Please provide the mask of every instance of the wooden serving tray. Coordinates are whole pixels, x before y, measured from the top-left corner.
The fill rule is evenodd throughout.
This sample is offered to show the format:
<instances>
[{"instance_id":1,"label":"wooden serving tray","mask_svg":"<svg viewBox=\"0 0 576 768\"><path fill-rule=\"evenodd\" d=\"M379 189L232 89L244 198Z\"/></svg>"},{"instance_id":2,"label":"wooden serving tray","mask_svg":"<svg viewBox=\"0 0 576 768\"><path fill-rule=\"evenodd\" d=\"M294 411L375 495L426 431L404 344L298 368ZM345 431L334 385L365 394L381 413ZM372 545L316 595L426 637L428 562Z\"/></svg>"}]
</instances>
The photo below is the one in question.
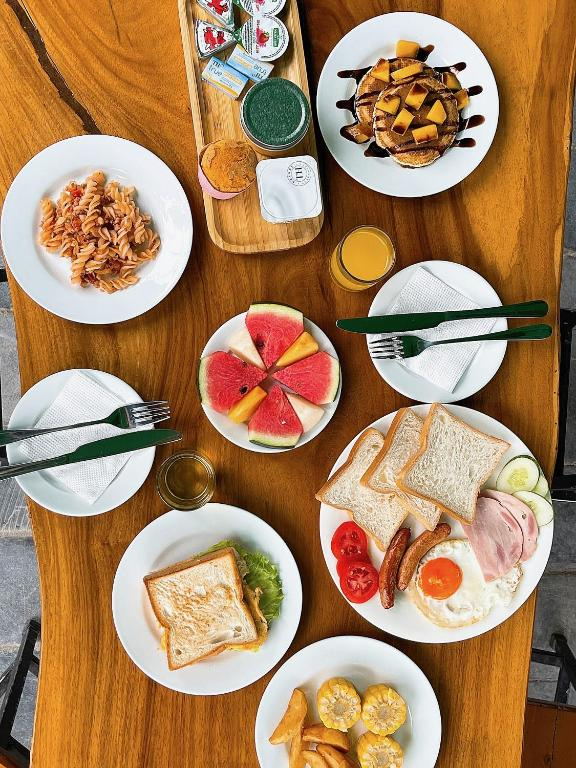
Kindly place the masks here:
<instances>
[{"instance_id":1,"label":"wooden serving tray","mask_svg":"<svg viewBox=\"0 0 576 768\"><path fill-rule=\"evenodd\" d=\"M257 186L255 182L249 189L232 199L223 201L217 200L204 193L204 202L208 231L215 244L224 250L236 253L249 253L285 250L304 245L316 237L323 225L323 213L316 217L286 224L271 224L261 217ZM233 100L213 87L201 81L201 73L208 60L199 60L195 44L194 23L196 19L210 20L204 10L193 0L178 0L180 22L197 151L210 142L225 138L245 139L240 123L240 99ZM290 35L290 44L285 54L275 62L271 77L277 76L289 79L300 87L310 99L297 0L289 0L279 17L285 23ZM312 120L305 140L293 150L292 154L318 156ZM236 8L236 18L248 18ZM226 59L229 51L224 51L220 58Z\"/></svg>"}]
</instances>

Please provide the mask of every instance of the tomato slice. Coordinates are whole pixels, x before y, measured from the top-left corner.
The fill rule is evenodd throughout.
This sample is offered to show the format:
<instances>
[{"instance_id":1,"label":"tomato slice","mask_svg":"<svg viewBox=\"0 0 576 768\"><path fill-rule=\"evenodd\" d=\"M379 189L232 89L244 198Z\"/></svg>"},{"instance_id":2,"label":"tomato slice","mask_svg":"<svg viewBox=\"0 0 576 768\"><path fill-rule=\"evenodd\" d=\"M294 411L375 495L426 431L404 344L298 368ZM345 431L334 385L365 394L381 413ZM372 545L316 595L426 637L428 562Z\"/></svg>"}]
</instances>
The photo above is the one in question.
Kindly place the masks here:
<instances>
[{"instance_id":1,"label":"tomato slice","mask_svg":"<svg viewBox=\"0 0 576 768\"><path fill-rule=\"evenodd\" d=\"M372 564L366 561L352 560L344 560L345 567L342 568L342 574L340 578L340 586L345 596L350 602L357 603L364 603L371 599L378 591L378 573Z\"/></svg>"},{"instance_id":2,"label":"tomato slice","mask_svg":"<svg viewBox=\"0 0 576 768\"><path fill-rule=\"evenodd\" d=\"M356 562L365 562L369 563L371 562L367 553L363 554L356 557L350 558L343 558L337 561L336 566L337 573L340 579L342 578L347 569L349 563L353 560Z\"/></svg>"},{"instance_id":3,"label":"tomato slice","mask_svg":"<svg viewBox=\"0 0 576 768\"><path fill-rule=\"evenodd\" d=\"M339 560L346 558L351 558L360 560L367 559L368 546L366 533L353 521L347 521L339 526L333 535L331 543L331 549L334 556Z\"/></svg>"}]
</instances>

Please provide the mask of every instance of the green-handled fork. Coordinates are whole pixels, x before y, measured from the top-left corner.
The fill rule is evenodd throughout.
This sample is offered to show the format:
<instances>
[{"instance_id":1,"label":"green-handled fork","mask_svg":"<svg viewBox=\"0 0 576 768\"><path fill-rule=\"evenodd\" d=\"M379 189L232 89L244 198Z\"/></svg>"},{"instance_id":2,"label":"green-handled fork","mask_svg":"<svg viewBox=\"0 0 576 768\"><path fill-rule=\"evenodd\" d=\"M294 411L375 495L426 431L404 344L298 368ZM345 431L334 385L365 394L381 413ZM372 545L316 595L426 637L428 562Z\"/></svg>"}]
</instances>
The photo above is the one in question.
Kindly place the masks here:
<instances>
[{"instance_id":1,"label":"green-handled fork","mask_svg":"<svg viewBox=\"0 0 576 768\"><path fill-rule=\"evenodd\" d=\"M413 335L391 336L369 341L369 351L373 359L404 359L414 357L431 347L449 344L469 342L504 340L539 340L549 338L552 333L552 326L545 324L535 324L519 327L505 331L459 338L429 341Z\"/></svg>"}]
</instances>

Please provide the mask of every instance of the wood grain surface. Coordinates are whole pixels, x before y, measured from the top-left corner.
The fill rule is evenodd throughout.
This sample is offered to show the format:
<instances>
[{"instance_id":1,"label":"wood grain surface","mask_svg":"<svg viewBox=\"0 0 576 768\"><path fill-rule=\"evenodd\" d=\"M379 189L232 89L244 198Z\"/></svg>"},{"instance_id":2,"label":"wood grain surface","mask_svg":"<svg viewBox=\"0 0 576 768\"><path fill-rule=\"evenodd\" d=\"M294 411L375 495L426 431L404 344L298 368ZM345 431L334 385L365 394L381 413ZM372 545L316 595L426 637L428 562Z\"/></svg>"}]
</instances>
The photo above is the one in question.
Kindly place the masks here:
<instances>
[{"instance_id":1,"label":"wood grain surface","mask_svg":"<svg viewBox=\"0 0 576 768\"><path fill-rule=\"evenodd\" d=\"M331 283L326 262L332 247L348 229L363 222L383 226L397 243L398 269L423 259L450 259L471 266L491 282L505 303L543 297L550 303L554 322L558 301L575 55L576 23L572 0L484 0L480 7L463 0L339 0L307 0L301 7L312 92L329 51L355 24L386 10L418 10L442 16L472 36L488 57L500 88L501 118L494 145L479 168L462 185L426 200L390 199L364 189L344 174L321 147L327 221L320 235L308 247L274 255L233 256L216 248L208 237L195 165L196 156L176 3L45 0L6 1L0 5L0 189L3 196L22 164L51 142L83 132L112 133L140 142L165 160L185 185L194 212L195 236L189 267L170 297L144 316L116 326L79 326L54 317L37 306L11 281L17 328L23 391L55 370L92 366L122 377L146 398L168 398L186 445L199 447L213 459L219 476L216 500L244 506L273 525L286 540L300 565L305 595L303 617L291 653L320 638L349 633L386 639L409 654L429 678L439 698L444 723L440 768L519 768L535 597L502 626L483 637L449 646L416 645L387 637L362 620L338 595L321 558L315 493L341 450L366 424L408 402L388 388L369 364L363 339L336 331L334 319L366 313L374 293L348 294ZM109 598L115 569L127 545L146 524L166 510L155 493L153 472L141 491L123 507L95 519L67 519L30 504L41 578L43 642L33 759L33 768L154 768L162 766L256 768L252 729L259 699L271 674L246 690L224 697L196 699L165 690L146 678L127 657L115 636ZM197 358L208 336L225 320L261 298L296 305L331 335L342 361L345 385L338 412L322 436L304 447L278 456L248 453L224 441L202 415L194 385ZM558 339L548 343L511 345L497 378L468 403L507 424L530 446L550 474L557 442ZM158 461L170 453L159 449Z\"/></svg>"},{"instance_id":2,"label":"wood grain surface","mask_svg":"<svg viewBox=\"0 0 576 768\"><path fill-rule=\"evenodd\" d=\"M231 200L219 201L204 193L205 220L211 237L215 244L229 252L240 253L255 253L280 251L305 245L315 238L321 229L324 217L322 212L316 217L284 224L269 223L261 217L257 185L253 184L248 190ZM240 124L240 99L236 101L222 96L218 91L202 82L201 74L206 62L200 61L196 51L194 25L196 19L207 19L207 15L194 0L178 0L178 8L196 144L199 150L208 143L223 138L246 139ZM282 18L290 34L290 45L284 56L274 62L273 76L283 77L299 85L305 94L309 95L308 81L298 6L289 2ZM313 123L304 139L293 151L292 155L311 155L318 158ZM245 19L249 17L236 8L236 17Z\"/></svg>"}]
</instances>

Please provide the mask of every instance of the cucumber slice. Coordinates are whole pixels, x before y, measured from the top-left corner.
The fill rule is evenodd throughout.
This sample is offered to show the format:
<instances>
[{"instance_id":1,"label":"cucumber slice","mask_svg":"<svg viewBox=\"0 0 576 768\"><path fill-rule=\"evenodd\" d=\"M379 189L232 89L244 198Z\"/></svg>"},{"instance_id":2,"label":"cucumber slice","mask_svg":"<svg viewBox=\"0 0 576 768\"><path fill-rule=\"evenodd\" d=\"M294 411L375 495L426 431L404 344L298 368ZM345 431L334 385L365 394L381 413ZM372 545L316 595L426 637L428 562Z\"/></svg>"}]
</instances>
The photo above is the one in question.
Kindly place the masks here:
<instances>
[{"instance_id":1,"label":"cucumber slice","mask_svg":"<svg viewBox=\"0 0 576 768\"><path fill-rule=\"evenodd\" d=\"M549 486L545 477L542 473L536 485L532 490L535 493L547 499L549 495Z\"/></svg>"},{"instance_id":2,"label":"cucumber slice","mask_svg":"<svg viewBox=\"0 0 576 768\"><path fill-rule=\"evenodd\" d=\"M512 494L531 508L535 516L540 527L548 524L552 521L554 516L553 507L551 503L537 493L530 491L519 491Z\"/></svg>"},{"instance_id":3,"label":"cucumber slice","mask_svg":"<svg viewBox=\"0 0 576 768\"><path fill-rule=\"evenodd\" d=\"M539 481L540 475L540 468L538 463L532 456L519 456L510 460L501 471L498 477L496 484L497 490L507 493L514 494L519 491L532 491Z\"/></svg>"}]
</instances>

